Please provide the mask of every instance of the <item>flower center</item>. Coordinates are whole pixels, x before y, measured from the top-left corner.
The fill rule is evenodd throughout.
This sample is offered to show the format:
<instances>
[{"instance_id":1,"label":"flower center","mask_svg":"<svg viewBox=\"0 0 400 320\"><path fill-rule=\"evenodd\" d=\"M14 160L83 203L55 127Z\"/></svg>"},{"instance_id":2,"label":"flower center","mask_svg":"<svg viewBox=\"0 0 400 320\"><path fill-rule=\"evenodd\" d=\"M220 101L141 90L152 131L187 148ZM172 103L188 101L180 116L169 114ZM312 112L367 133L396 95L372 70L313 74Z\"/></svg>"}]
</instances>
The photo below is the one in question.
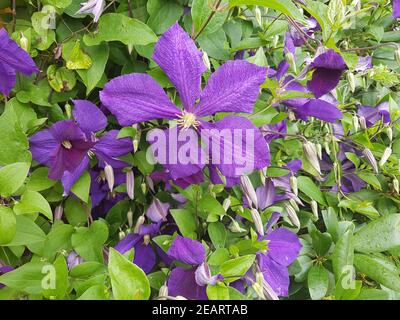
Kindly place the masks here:
<instances>
[{"instance_id":1,"label":"flower center","mask_svg":"<svg viewBox=\"0 0 400 320\"><path fill-rule=\"evenodd\" d=\"M181 115L178 115L179 120L177 121L180 126L185 130L191 127L197 128L196 127L200 125L199 121L196 120L196 118L195 114L188 112L184 111L183 110Z\"/></svg>"},{"instance_id":2,"label":"flower center","mask_svg":"<svg viewBox=\"0 0 400 320\"><path fill-rule=\"evenodd\" d=\"M65 140L63 141L62 142L62 146L67 149L71 149L72 147L72 145L70 141L66 140Z\"/></svg>"}]
</instances>

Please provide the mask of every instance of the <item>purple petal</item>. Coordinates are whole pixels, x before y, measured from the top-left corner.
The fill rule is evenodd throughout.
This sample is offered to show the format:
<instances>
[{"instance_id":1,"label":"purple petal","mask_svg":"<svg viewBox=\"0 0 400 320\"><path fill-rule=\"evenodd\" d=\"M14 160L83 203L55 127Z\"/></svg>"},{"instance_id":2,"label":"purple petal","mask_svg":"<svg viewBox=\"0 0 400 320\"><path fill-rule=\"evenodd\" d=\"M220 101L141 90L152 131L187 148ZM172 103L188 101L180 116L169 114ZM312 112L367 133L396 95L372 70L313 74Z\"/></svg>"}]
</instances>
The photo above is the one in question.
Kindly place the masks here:
<instances>
[{"instance_id":1,"label":"purple petal","mask_svg":"<svg viewBox=\"0 0 400 320\"><path fill-rule=\"evenodd\" d=\"M64 194L69 194L70 190L75 183L79 179L82 174L87 168L89 164L89 157L85 156L82 161L76 169L72 172L65 171L61 179L62 184L64 189Z\"/></svg>"},{"instance_id":2,"label":"purple petal","mask_svg":"<svg viewBox=\"0 0 400 320\"><path fill-rule=\"evenodd\" d=\"M221 66L211 75L205 88L201 95L199 106L195 110L195 114L200 117L211 115L218 112L240 112L251 113L260 91L260 85L265 81L267 74L267 68L257 66L246 61L238 60L226 62Z\"/></svg>"},{"instance_id":3,"label":"purple petal","mask_svg":"<svg viewBox=\"0 0 400 320\"><path fill-rule=\"evenodd\" d=\"M16 73L14 69L10 67L6 64L0 61L0 92L2 93L6 96L8 96L10 92L15 85L16 81Z\"/></svg>"},{"instance_id":4,"label":"purple petal","mask_svg":"<svg viewBox=\"0 0 400 320\"><path fill-rule=\"evenodd\" d=\"M289 276L288 272L287 267L281 265L271 259L269 255L265 256L266 255L258 254L259 262L259 266L266 282L267 282L278 296L288 296L288 290L290 282Z\"/></svg>"},{"instance_id":5,"label":"purple petal","mask_svg":"<svg viewBox=\"0 0 400 320\"><path fill-rule=\"evenodd\" d=\"M372 57L370 56L362 56L358 57L358 63L355 69L356 72L362 72L364 71L372 68Z\"/></svg>"},{"instance_id":6,"label":"purple petal","mask_svg":"<svg viewBox=\"0 0 400 320\"><path fill-rule=\"evenodd\" d=\"M142 238L135 246L134 258L133 263L134 263L138 266L147 274L151 272L154 267L156 263L156 255L151 245L149 244L145 244Z\"/></svg>"},{"instance_id":7,"label":"purple petal","mask_svg":"<svg viewBox=\"0 0 400 320\"><path fill-rule=\"evenodd\" d=\"M124 161L116 159L129 153L133 150L133 146L132 142L130 138L123 138L119 139L117 138L119 131L117 130L110 130L98 139L100 140L95 144L92 150L98 158L100 167L105 167L106 163L110 165L114 168L125 168L128 164Z\"/></svg>"},{"instance_id":8,"label":"purple petal","mask_svg":"<svg viewBox=\"0 0 400 320\"><path fill-rule=\"evenodd\" d=\"M147 74L132 73L132 74L117 77L108 82L100 93L100 97L101 101L107 108L117 119L120 125L125 126L156 119L175 119L181 112L168 98L164 91L156 81Z\"/></svg>"},{"instance_id":9,"label":"purple petal","mask_svg":"<svg viewBox=\"0 0 400 320\"><path fill-rule=\"evenodd\" d=\"M173 269L170 275L167 283L168 287L169 296L182 296L187 299L194 300L207 300L206 290L206 286L201 286L197 285L195 278L195 269L186 269L178 267Z\"/></svg>"},{"instance_id":10,"label":"purple petal","mask_svg":"<svg viewBox=\"0 0 400 320\"><path fill-rule=\"evenodd\" d=\"M217 170L217 166L213 165L210 165L208 166L209 170L210 179L213 184L223 184L224 182L218 174ZM226 182L225 185L228 188L230 188L240 183L240 177L225 177Z\"/></svg>"},{"instance_id":11,"label":"purple petal","mask_svg":"<svg viewBox=\"0 0 400 320\"><path fill-rule=\"evenodd\" d=\"M39 72L39 70L36 66L35 63L27 52L18 46L16 42L10 38L6 30L3 27L0 31L0 60L2 64L6 64L10 67L26 75Z\"/></svg>"},{"instance_id":12,"label":"purple petal","mask_svg":"<svg viewBox=\"0 0 400 320\"><path fill-rule=\"evenodd\" d=\"M204 261L201 265L196 268L195 274L195 278L196 282L199 286L216 285L217 282L223 280L223 278L221 274L219 274L212 276L208 266Z\"/></svg>"},{"instance_id":13,"label":"purple petal","mask_svg":"<svg viewBox=\"0 0 400 320\"><path fill-rule=\"evenodd\" d=\"M269 249L267 253L274 261L284 266L288 266L296 260L301 249L301 244L296 234L284 228L278 228L273 231L266 236L265 239L269 240L268 245Z\"/></svg>"},{"instance_id":14,"label":"purple petal","mask_svg":"<svg viewBox=\"0 0 400 320\"><path fill-rule=\"evenodd\" d=\"M176 22L162 35L155 46L153 59L163 70L177 89L179 93L182 103L186 110L192 111L196 100L200 97L201 87L201 75L206 69L202 59L202 54L197 48L194 42L186 32Z\"/></svg>"},{"instance_id":15,"label":"purple petal","mask_svg":"<svg viewBox=\"0 0 400 320\"><path fill-rule=\"evenodd\" d=\"M168 203L163 203L159 200L156 197L146 211L146 216L151 220L154 222L164 221L169 212L170 204Z\"/></svg>"},{"instance_id":16,"label":"purple petal","mask_svg":"<svg viewBox=\"0 0 400 320\"><path fill-rule=\"evenodd\" d=\"M259 209L263 210L272 205L275 203L275 198L276 194L274 185L271 180L267 180L264 186L261 186L256 189L257 200Z\"/></svg>"},{"instance_id":17,"label":"purple petal","mask_svg":"<svg viewBox=\"0 0 400 320\"><path fill-rule=\"evenodd\" d=\"M53 158L58 146L59 146L59 141L56 140L49 129L44 130L40 131L35 134L29 139L30 149L33 159L38 162L47 166L50 166L52 157Z\"/></svg>"},{"instance_id":18,"label":"purple petal","mask_svg":"<svg viewBox=\"0 0 400 320\"><path fill-rule=\"evenodd\" d=\"M205 143L209 150L212 164L217 166L221 172L226 177L237 177L250 172L256 169L261 169L269 165L270 161L269 148L259 129L252 124L250 120L240 116L230 115L213 124L202 122L202 127L201 134L203 143Z\"/></svg>"},{"instance_id":19,"label":"purple petal","mask_svg":"<svg viewBox=\"0 0 400 320\"><path fill-rule=\"evenodd\" d=\"M141 236L137 234L130 233L120 241L118 243L114 248L116 250L122 254L123 254L135 247L135 245L141 241L142 241L142 236Z\"/></svg>"},{"instance_id":20,"label":"purple petal","mask_svg":"<svg viewBox=\"0 0 400 320\"><path fill-rule=\"evenodd\" d=\"M107 125L107 119L103 112L95 105L91 102L86 100L73 100L74 105L73 114L74 118L78 124L81 129L86 133L89 138L92 133L95 133L104 129Z\"/></svg>"},{"instance_id":21,"label":"purple petal","mask_svg":"<svg viewBox=\"0 0 400 320\"><path fill-rule=\"evenodd\" d=\"M399 18L400 16L400 0L393 0L393 17L395 18Z\"/></svg>"},{"instance_id":22,"label":"purple petal","mask_svg":"<svg viewBox=\"0 0 400 320\"><path fill-rule=\"evenodd\" d=\"M294 109L294 112L302 118L310 116L317 118L321 120L333 123L337 120L343 118L342 112L334 105L321 99L311 99L302 106Z\"/></svg>"},{"instance_id":23,"label":"purple petal","mask_svg":"<svg viewBox=\"0 0 400 320\"><path fill-rule=\"evenodd\" d=\"M204 262L206 253L203 245L199 242L195 240L177 235L167 253L170 257L183 263L191 265L199 265Z\"/></svg>"}]
</instances>

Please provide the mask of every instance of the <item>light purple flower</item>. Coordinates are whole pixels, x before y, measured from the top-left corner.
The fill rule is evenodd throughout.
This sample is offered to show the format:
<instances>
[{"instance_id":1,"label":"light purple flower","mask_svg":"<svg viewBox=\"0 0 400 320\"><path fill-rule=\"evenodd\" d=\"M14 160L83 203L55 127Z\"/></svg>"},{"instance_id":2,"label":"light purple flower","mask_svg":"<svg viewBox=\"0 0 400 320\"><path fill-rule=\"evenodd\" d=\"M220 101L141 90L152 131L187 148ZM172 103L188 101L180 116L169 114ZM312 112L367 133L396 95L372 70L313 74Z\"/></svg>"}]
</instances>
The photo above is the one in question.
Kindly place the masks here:
<instances>
[{"instance_id":1,"label":"light purple flower","mask_svg":"<svg viewBox=\"0 0 400 320\"><path fill-rule=\"evenodd\" d=\"M393 11L393 17L396 18L400 18L400 0L393 0L393 5L392 3Z\"/></svg>"},{"instance_id":2,"label":"light purple flower","mask_svg":"<svg viewBox=\"0 0 400 320\"><path fill-rule=\"evenodd\" d=\"M336 52L332 49L328 49L314 58L310 65L310 67L314 70L313 73L312 78L307 84L308 89L313 93L316 98L318 98L328 93L336 87L338 83L343 72L347 67L345 62L339 53Z\"/></svg>"},{"instance_id":3,"label":"light purple flower","mask_svg":"<svg viewBox=\"0 0 400 320\"><path fill-rule=\"evenodd\" d=\"M391 121L390 116L389 103L387 102L382 102L382 103L377 106L378 107L363 106L359 106L358 109L358 116L366 118L365 119L367 127L370 127L374 125L380 121L384 124L386 124L390 122Z\"/></svg>"},{"instance_id":4,"label":"light purple flower","mask_svg":"<svg viewBox=\"0 0 400 320\"><path fill-rule=\"evenodd\" d=\"M168 280L168 287L169 295L174 296L182 296L188 299L199 300L207 300L206 289L206 285L214 285L224 278L219 274L212 276L208 266L205 261L206 257L206 252L204 246L198 241L183 237L178 235L174 240L170 248L167 253L170 258L179 262L194 266L190 269L186 269L182 267L178 267L172 270Z\"/></svg>"},{"instance_id":5,"label":"light purple flower","mask_svg":"<svg viewBox=\"0 0 400 320\"><path fill-rule=\"evenodd\" d=\"M3 27L0 31L0 92L7 96L15 85L16 81L16 73L20 72L25 75L30 75L34 73L38 73L39 69L36 67L35 63L27 52L18 46L18 44L10 38L6 30Z\"/></svg>"},{"instance_id":6,"label":"light purple flower","mask_svg":"<svg viewBox=\"0 0 400 320\"><path fill-rule=\"evenodd\" d=\"M178 91L183 107L183 111L175 106L155 80L148 75L135 73L118 77L110 81L100 93L101 102L114 114L121 125L126 126L156 119L177 119L180 127L197 135L204 129L252 129L255 133L255 139L254 152L248 155L249 159L254 160L254 169L263 168L269 164L269 154L267 145L258 129L246 118L232 115L214 123L209 123L201 119L219 112L240 112L251 113L255 102L258 96L260 88L266 77L267 69L239 60L226 62L211 75L203 91L201 89L201 77L206 68L202 60L202 56L191 37L176 23L161 36L154 49L153 59L167 75ZM183 164L179 158L176 164L168 163L163 165L174 180L194 175L203 169L205 163L195 163ZM233 173L239 166L235 161L233 164L218 166L224 176L231 177L237 177ZM164 133L168 136L172 133L167 129ZM227 139L221 139L222 145ZM229 152L228 147L233 148L227 145L225 149Z\"/></svg>"},{"instance_id":7,"label":"light purple flower","mask_svg":"<svg viewBox=\"0 0 400 320\"><path fill-rule=\"evenodd\" d=\"M82 1L80 10L75 13L78 14L93 14L94 16L93 21L97 23L99 19L104 10L105 6L105 0L90 0L87 2L83 2Z\"/></svg>"},{"instance_id":8,"label":"light purple flower","mask_svg":"<svg viewBox=\"0 0 400 320\"><path fill-rule=\"evenodd\" d=\"M294 26L290 24L289 29L288 35L289 35L294 46L298 47L303 45L304 44L306 40L305 36L300 33ZM300 27L304 33L305 33L309 36L312 36L314 32L320 30L320 26L316 19L313 17L309 17L306 25L300 25Z\"/></svg>"},{"instance_id":9,"label":"light purple flower","mask_svg":"<svg viewBox=\"0 0 400 320\"><path fill-rule=\"evenodd\" d=\"M75 267L84 262L83 258L78 255L75 251L71 251L67 258L67 265L69 270L73 269Z\"/></svg>"},{"instance_id":10,"label":"light purple flower","mask_svg":"<svg viewBox=\"0 0 400 320\"><path fill-rule=\"evenodd\" d=\"M151 221L155 222L166 221L166 218L169 212L170 204L161 202L158 198L154 198L154 200L146 211L146 215Z\"/></svg>"},{"instance_id":11,"label":"light purple flower","mask_svg":"<svg viewBox=\"0 0 400 320\"><path fill-rule=\"evenodd\" d=\"M353 69L357 72L362 72L372 68L373 67L372 62L372 57L370 56L362 56L358 57L358 63L355 69Z\"/></svg>"}]
</instances>

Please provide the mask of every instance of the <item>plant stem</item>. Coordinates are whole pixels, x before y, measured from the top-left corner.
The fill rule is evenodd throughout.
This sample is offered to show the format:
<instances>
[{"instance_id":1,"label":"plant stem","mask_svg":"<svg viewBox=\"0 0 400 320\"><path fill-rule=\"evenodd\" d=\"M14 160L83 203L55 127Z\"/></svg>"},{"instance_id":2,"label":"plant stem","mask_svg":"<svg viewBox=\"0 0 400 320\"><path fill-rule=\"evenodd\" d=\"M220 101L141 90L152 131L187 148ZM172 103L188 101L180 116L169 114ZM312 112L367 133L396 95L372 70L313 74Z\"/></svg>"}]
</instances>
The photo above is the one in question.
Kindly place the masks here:
<instances>
[{"instance_id":1,"label":"plant stem","mask_svg":"<svg viewBox=\"0 0 400 320\"><path fill-rule=\"evenodd\" d=\"M193 40L196 40L198 37L205 29L213 17L216 13L222 1L223 0L217 0L216 4L209 16L199 31L193 36Z\"/></svg>"}]
</instances>

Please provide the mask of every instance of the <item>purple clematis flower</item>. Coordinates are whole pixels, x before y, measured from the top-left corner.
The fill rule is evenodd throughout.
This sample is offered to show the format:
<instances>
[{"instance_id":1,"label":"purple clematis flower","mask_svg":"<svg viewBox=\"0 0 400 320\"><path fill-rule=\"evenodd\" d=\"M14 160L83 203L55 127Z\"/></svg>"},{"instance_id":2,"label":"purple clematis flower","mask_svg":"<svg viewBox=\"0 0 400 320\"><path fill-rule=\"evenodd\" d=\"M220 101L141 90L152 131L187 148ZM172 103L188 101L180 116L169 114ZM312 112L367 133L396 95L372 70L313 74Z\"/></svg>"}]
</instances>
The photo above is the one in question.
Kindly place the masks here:
<instances>
[{"instance_id":1,"label":"purple clematis flower","mask_svg":"<svg viewBox=\"0 0 400 320\"><path fill-rule=\"evenodd\" d=\"M400 0L393 0L393 5L392 3L393 11L393 17L396 18L400 18Z\"/></svg>"},{"instance_id":2,"label":"purple clematis flower","mask_svg":"<svg viewBox=\"0 0 400 320\"><path fill-rule=\"evenodd\" d=\"M315 18L313 17L309 17L306 25L300 25L300 27L304 33L305 33L309 36L311 36L317 31L321 29L319 24ZM296 47L302 46L305 43L306 39L293 25L290 25L288 34L292 40L291 40Z\"/></svg>"},{"instance_id":3,"label":"purple clematis flower","mask_svg":"<svg viewBox=\"0 0 400 320\"><path fill-rule=\"evenodd\" d=\"M0 31L0 92L7 96L15 85L16 81L16 73L20 72L25 75L29 75L40 72L35 63L27 52L18 46L18 44L10 38L6 30L3 27Z\"/></svg>"},{"instance_id":4,"label":"purple clematis flower","mask_svg":"<svg viewBox=\"0 0 400 320\"><path fill-rule=\"evenodd\" d=\"M174 180L168 170L163 170L165 171L159 171L153 172L150 176L153 180L158 181L163 181L165 184L167 190L171 189L171 185L170 181L173 181L174 184L181 188L186 188L191 185L194 184L199 184L203 182L204 182L204 176L202 172L203 171L198 171L198 172L192 175L184 177Z\"/></svg>"},{"instance_id":5,"label":"purple clematis flower","mask_svg":"<svg viewBox=\"0 0 400 320\"><path fill-rule=\"evenodd\" d=\"M126 166L126 162L116 159L132 151L133 146L129 138L118 139L118 130L111 130L99 138L94 135L105 128L107 124L107 119L103 113L91 102L84 100L73 100L75 106L73 113L75 121L71 120L60 121L54 124L51 128L43 130L37 133L30 138L30 148L34 160L49 167L49 178L56 180L61 180L64 187L64 191L67 195L70 189L86 169L89 163L89 156L95 154L99 161L99 166L103 168L108 164L114 168L122 168Z\"/></svg>"},{"instance_id":6,"label":"purple clematis flower","mask_svg":"<svg viewBox=\"0 0 400 320\"><path fill-rule=\"evenodd\" d=\"M214 285L219 281L223 279L220 274L212 276L206 261L206 252L204 247L200 242L184 237L178 235L174 240L170 248L167 253L169 257L175 260L188 265L192 265L193 267L189 269L178 267L172 270L168 280L168 290L170 296L182 296L188 299L197 300L207 300L206 289L207 285Z\"/></svg>"},{"instance_id":7,"label":"purple clematis flower","mask_svg":"<svg viewBox=\"0 0 400 320\"><path fill-rule=\"evenodd\" d=\"M1 263L0 264L0 275L2 275L6 273L10 272L14 270L14 268L10 266L4 265ZM0 283L0 289L4 288L6 286Z\"/></svg>"},{"instance_id":8,"label":"purple clematis flower","mask_svg":"<svg viewBox=\"0 0 400 320\"><path fill-rule=\"evenodd\" d=\"M314 70L313 73L312 78L307 84L308 89L313 93L316 98L318 98L328 93L336 87L338 83L343 72L347 67L345 62L340 54L331 49L328 49L314 58L310 65L310 67Z\"/></svg>"},{"instance_id":9,"label":"purple clematis flower","mask_svg":"<svg viewBox=\"0 0 400 320\"><path fill-rule=\"evenodd\" d=\"M99 19L104 10L106 4L105 0L90 0L87 2L83 2L82 1L80 10L75 13L78 14L93 14L94 18L93 19L94 22L98 22Z\"/></svg>"},{"instance_id":10,"label":"purple clematis flower","mask_svg":"<svg viewBox=\"0 0 400 320\"><path fill-rule=\"evenodd\" d=\"M179 128L179 135L187 134L193 136L189 143L197 142L193 149L198 150L198 156L205 153L199 148L198 137L208 129L214 129L216 134L225 129L232 131L236 129L243 132L250 129L254 134L254 151L246 153L243 147L245 141L236 141L248 160L254 163L252 170L262 168L268 165L270 160L268 146L258 129L246 118L232 115L214 123L207 123L203 118L219 112L238 112L251 113L259 93L260 87L267 75L267 69L255 65L245 61L238 60L226 62L215 72L211 75L205 89L201 91L201 77L206 68L202 60L202 55L191 38L176 22L161 36L154 49L153 59L167 75L178 91L183 107L183 111L175 106L169 99L161 87L149 75L135 73L118 77L110 81L100 93L101 101L117 119L121 125L126 126L136 123L159 119L177 120ZM205 162L196 157L186 164L179 157L174 161L165 161L161 163L174 180L180 179L197 174L203 169ZM237 177L241 167L237 160L230 164L217 165L222 174L227 177ZM174 133L173 128L165 130L167 152L175 154L185 143L185 138L175 147L169 143L170 138ZM221 138L219 142L224 152L234 154L238 148L237 144L228 143L231 139ZM155 158L160 159L160 155L155 153ZM212 133L207 139L213 138Z\"/></svg>"},{"instance_id":11,"label":"purple clematis flower","mask_svg":"<svg viewBox=\"0 0 400 320\"><path fill-rule=\"evenodd\" d=\"M362 56L358 57L358 62L356 67L354 70L357 72L362 72L372 68L373 67L372 62L372 57L370 56Z\"/></svg>"},{"instance_id":12,"label":"purple clematis flower","mask_svg":"<svg viewBox=\"0 0 400 320\"><path fill-rule=\"evenodd\" d=\"M363 106L359 106L358 109L358 116L363 118L364 116L367 127L371 127L380 121L384 124L386 124L390 122L391 121L390 116L389 103L387 102L382 102L382 103L377 106L378 107Z\"/></svg>"},{"instance_id":13,"label":"purple clematis flower","mask_svg":"<svg viewBox=\"0 0 400 320\"><path fill-rule=\"evenodd\" d=\"M78 255L75 251L71 251L67 258L67 265L69 270L73 269L75 267L80 264L84 262L83 258Z\"/></svg>"}]
</instances>

